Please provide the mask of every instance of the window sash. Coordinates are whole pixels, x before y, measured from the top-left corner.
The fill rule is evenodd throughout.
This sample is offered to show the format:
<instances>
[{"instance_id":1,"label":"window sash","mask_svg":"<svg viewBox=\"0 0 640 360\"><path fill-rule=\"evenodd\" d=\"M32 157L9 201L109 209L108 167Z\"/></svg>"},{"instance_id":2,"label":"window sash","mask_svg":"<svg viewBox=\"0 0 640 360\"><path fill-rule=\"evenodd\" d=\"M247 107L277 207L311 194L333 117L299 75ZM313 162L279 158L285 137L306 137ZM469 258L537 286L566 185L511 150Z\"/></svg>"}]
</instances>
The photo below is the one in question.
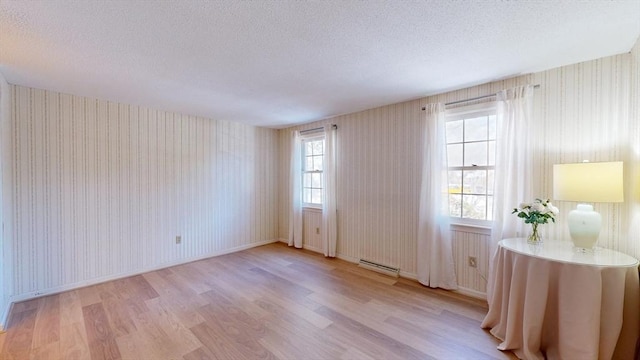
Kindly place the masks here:
<instances>
[{"instance_id":1,"label":"window sash","mask_svg":"<svg viewBox=\"0 0 640 360\"><path fill-rule=\"evenodd\" d=\"M495 195L495 190L489 182L495 181L491 172L495 170L495 144L495 133L489 124L489 117L496 115L496 106L494 102L456 108L447 110L447 123L461 120L461 141L446 142L446 146L455 145L461 146L462 158L457 160L461 162L455 166L446 166L450 176L452 172L459 173L459 182L456 178L453 183L451 177L449 181L449 213L452 219L452 223L456 223L474 226L490 226L492 220L493 199ZM466 164L465 153L469 144L486 144L487 158L478 165ZM481 138L473 138L467 141L467 120L478 118L487 117L486 134ZM483 172L484 184L473 183L468 186L465 180L467 174L472 171L478 171ZM479 219L472 216L468 211L476 211L480 211L480 215L484 215L484 219ZM465 212L465 206L476 205L469 209ZM447 155L447 161L451 161L451 154ZM494 154L489 153L493 147ZM471 200L468 204L465 200Z\"/></svg>"},{"instance_id":2,"label":"window sash","mask_svg":"<svg viewBox=\"0 0 640 360\"><path fill-rule=\"evenodd\" d=\"M311 159L312 167L319 159L319 163L323 169L324 167L324 134L314 134L303 138L302 155L302 199L303 207L314 208L322 208L322 193L324 190L324 185L322 182L322 176L323 170L315 169L308 169L308 159ZM322 141L322 152L316 152L312 146L311 153L307 153L307 145L311 142L317 142ZM319 186L314 183L313 175L319 174Z\"/></svg>"}]
</instances>

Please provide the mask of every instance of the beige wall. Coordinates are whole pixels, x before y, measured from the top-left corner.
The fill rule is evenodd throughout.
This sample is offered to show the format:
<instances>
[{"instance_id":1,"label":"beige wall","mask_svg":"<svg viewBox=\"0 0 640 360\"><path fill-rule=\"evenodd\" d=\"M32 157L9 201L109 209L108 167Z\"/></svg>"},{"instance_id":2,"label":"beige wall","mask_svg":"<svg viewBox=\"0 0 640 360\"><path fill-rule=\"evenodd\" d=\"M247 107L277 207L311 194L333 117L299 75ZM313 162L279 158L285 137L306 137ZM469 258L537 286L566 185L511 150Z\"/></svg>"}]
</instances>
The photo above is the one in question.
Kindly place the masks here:
<instances>
[{"instance_id":1,"label":"beige wall","mask_svg":"<svg viewBox=\"0 0 640 360\"><path fill-rule=\"evenodd\" d=\"M353 260L363 258L399 268L406 276L415 276L415 263L419 178L418 153L422 150L420 130L417 121L422 114L419 108L426 103L462 100L525 84L540 84L535 94L534 118L538 125L533 136L535 140L535 172L531 175L535 181L535 189L538 196L552 198L552 164L582 161L603 161L624 160L629 171L638 163L640 138L638 127L638 43L631 54L624 54L490 83L421 99L342 116L303 126L280 130L280 198L279 235L286 239L288 226L288 186L287 175L289 134L291 130L317 127L319 123L338 123L338 200L339 228L338 255ZM481 294L486 291L486 279L489 257L487 231L456 227L453 232L456 267L459 284L466 289ZM625 204L596 204L596 208L603 216L604 222L599 245L640 257L640 232L629 231L633 225L630 207L640 203L628 193ZM565 216L561 216L558 224L544 227L547 239L569 239ZM467 266L467 256L477 256L479 265L476 270ZM563 215L576 205L558 202ZM631 183L633 174L627 170L627 182ZM633 72L635 80L629 81Z\"/></svg>"},{"instance_id":2,"label":"beige wall","mask_svg":"<svg viewBox=\"0 0 640 360\"><path fill-rule=\"evenodd\" d=\"M15 248L13 252L15 267L14 301L19 299L257 245L277 238L277 167L277 131L230 122L220 121L18 86L11 86L13 92L15 160ZM176 235L182 236L182 245L175 244Z\"/></svg>"}]
</instances>

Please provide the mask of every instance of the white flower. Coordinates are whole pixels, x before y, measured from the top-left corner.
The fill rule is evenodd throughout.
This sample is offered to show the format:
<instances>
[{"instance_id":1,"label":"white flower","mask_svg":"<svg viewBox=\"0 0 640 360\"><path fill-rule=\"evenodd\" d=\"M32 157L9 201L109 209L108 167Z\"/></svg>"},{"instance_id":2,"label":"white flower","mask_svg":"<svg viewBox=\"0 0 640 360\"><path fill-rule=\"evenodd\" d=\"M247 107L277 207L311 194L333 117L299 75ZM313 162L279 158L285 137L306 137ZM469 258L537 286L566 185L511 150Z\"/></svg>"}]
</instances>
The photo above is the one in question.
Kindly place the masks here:
<instances>
[{"instance_id":1,"label":"white flower","mask_svg":"<svg viewBox=\"0 0 640 360\"><path fill-rule=\"evenodd\" d=\"M519 206L520 209L525 209L527 207L531 205L527 203L521 203Z\"/></svg>"},{"instance_id":2,"label":"white flower","mask_svg":"<svg viewBox=\"0 0 640 360\"><path fill-rule=\"evenodd\" d=\"M541 213L545 210L545 206L538 202L535 202L531 207L532 211L536 211Z\"/></svg>"},{"instance_id":3,"label":"white flower","mask_svg":"<svg viewBox=\"0 0 640 360\"><path fill-rule=\"evenodd\" d=\"M559 209L557 207L553 206L551 206L551 211L554 215L558 215L559 213Z\"/></svg>"}]
</instances>

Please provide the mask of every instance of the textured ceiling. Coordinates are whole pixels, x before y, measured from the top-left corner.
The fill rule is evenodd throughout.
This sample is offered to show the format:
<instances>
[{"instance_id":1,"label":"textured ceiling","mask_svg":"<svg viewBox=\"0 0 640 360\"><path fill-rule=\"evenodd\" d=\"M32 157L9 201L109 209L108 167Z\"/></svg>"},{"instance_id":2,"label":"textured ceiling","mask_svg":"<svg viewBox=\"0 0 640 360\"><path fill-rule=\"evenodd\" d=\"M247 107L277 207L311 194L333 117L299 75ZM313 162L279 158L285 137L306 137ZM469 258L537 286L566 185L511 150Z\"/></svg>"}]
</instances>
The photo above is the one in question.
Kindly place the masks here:
<instances>
[{"instance_id":1,"label":"textured ceiling","mask_svg":"<svg viewBox=\"0 0 640 360\"><path fill-rule=\"evenodd\" d=\"M640 1L404 1L135 1L26 1L0 0L0 71L10 83L226 120L271 127L282 127L402 101L525 73L533 72L630 51L640 34Z\"/></svg>"}]
</instances>

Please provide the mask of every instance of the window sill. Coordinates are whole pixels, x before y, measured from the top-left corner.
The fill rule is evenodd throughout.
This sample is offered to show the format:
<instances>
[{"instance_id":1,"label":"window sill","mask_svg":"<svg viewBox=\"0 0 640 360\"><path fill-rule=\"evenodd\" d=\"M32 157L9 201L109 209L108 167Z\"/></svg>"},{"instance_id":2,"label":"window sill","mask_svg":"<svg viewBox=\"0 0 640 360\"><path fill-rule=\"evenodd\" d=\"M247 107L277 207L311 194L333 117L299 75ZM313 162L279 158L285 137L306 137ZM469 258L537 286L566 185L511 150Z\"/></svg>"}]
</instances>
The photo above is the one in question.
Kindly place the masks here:
<instances>
[{"instance_id":1,"label":"window sill","mask_svg":"<svg viewBox=\"0 0 640 360\"><path fill-rule=\"evenodd\" d=\"M449 228L453 231L458 231L479 234L491 236L491 226L488 224L477 224L457 222L452 221Z\"/></svg>"},{"instance_id":2,"label":"window sill","mask_svg":"<svg viewBox=\"0 0 640 360\"><path fill-rule=\"evenodd\" d=\"M310 206L306 205L302 207L303 211L320 212L322 212L322 207L316 206Z\"/></svg>"}]
</instances>

